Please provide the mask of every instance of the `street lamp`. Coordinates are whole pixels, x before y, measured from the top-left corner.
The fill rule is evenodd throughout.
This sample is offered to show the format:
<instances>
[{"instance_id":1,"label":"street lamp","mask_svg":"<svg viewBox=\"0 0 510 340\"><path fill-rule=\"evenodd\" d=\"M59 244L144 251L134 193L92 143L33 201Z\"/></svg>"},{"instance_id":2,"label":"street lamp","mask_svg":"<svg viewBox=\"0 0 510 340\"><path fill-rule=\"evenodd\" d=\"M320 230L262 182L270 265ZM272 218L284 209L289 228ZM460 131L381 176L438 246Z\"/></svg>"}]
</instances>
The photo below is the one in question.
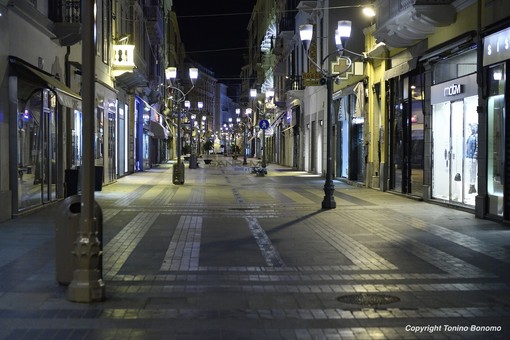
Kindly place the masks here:
<instances>
[{"instance_id":1,"label":"street lamp","mask_svg":"<svg viewBox=\"0 0 510 340\"><path fill-rule=\"evenodd\" d=\"M243 128L243 144L244 150L243 161L243 165L247 165L247 134L248 122L249 124L251 120L250 116L252 113L252 109L250 108L246 108L245 112L245 116Z\"/></svg>"},{"instance_id":2,"label":"street lamp","mask_svg":"<svg viewBox=\"0 0 510 340\"><path fill-rule=\"evenodd\" d=\"M342 55L347 39L350 38L352 21L342 20L338 22L338 27L335 33L335 42L337 50L329 54L322 60L321 65L319 65L309 56L308 51L313 35L313 25L309 24L299 26L300 32L300 36L303 46L307 53L307 57L314 65L318 67L326 81L327 91L327 115L326 156L326 175L324 187L324 198L322 202L322 209L332 209L336 208L336 203L334 197L333 168L332 152L333 134L332 118L333 112L332 106L333 82L339 75L347 71L350 67L352 63L350 59ZM343 58L347 59L347 66L345 70L337 74L328 73L323 67L324 62L333 54L340 54Z\"/></svg>"},{"instance_id":3,"label":"street lamp","mask_svg":"<svg viewBox=\"0 0 510 340\"><path fill-rule=\"evenodd\" d=\"M198 157L201 153L201 144L200 129L197 129L197 151L197 155ZM197 101L197 107L199 111L199 115L203 114L201 112L203 108L203 102L199 101L198 103ZM202 116L202 122L204 122L206 118L204 117L206 116ZM198 127L201 128L201 126Z\"/></svg>"},{"instance_id":4,"label":"street lamp","mask_svg":"<svg viewBox=\"0 0 510 340\"><path fill-rule=\"evenodd\" d=\"M257 90L255 89L250 89L251 107L251 109L253 113L252 123L251 132L252 136L255 136L255 123L258 117L257 117L256 113L253 109L254 105L254 102L257 96ZM252 157L255 157L257 152L257 138L252 138L253 140L252 148L250 154L251 152Z\"/></svg>"},{"instance_id":5,"label":"street lamp","mask_svg":"<svg viewBox=\"0 0 510 340\"><path fill-rule=\"evenodd\" d=\"M223 137L224 141L223 154L225 157L227 154L227 141L228 127L226 123L224 123L223 126Z\"/></svg>"},{"instance_id":6,"label":"street lamp","mask_svg":"<svg viewBox=\"0 0 510 340\"><path fill-rule=\"evenodd\" d=\"M94 199L94 181L95 177L94 150L94 121L95 99L95 53L96 49L95 32L94 0L83 0L82 5L82 62L82 91L84 116L83 121L83 153L82 176L82 191L80 211L79 229L76 233L74 256L73 279L68 288L67 297L70 301L79 302L95 302L102 301L105 297L105 285L102 279L102 260L101 250L102 246L98 237L102 237L102 220L99 216L101 209ZM63 256L70 256L67 254L56 254ZM65 209L70 208L65 205Z\"/></svg>"},{"instance_id":7,"label":"street lamp","mask_svg":"<svg viewBox=\"0 0 510 340\"><path fill-rule=\"evenodd\" d=\"M181 111L180 104L185 100L186 96L195 86L196 79L198 78L198 68L189 68L189 75L192 85L192 87L185 93L180 89L172 85L172 83L177 77L177 67L168 67L165 71L166 78L171 83L166 87L177 91L181 94L181 98L173 101L178 104L177 110L178 114L177 135L177 164L173 168L173 184L184 184L184 176L185 174L184 165L181 160L182 145L181 136Z\"/></svg>"},{"instance_id":8,"label":"street lamp","mask_svg":"<svg viewBox=\"0 0 510 340\"><path fill-rule=\"evenodd\" d=\"M196 114L192 113L190 113L190 149L189 168L192 169L196 169L198 166L197 159L197 155L194 150L195 149L194 144L194 142L193 131L196 120ZM184 103L188 110L189 113L190 111L191 107L191 103L188 100Z\"/></svg>"},{"instance_id":9,"label":"street lamp","mask_svg":"<svg viewBox=\"0 0 510 340\"><path fill-rule=\"evenodd\" d=\"M266 160L266 134L266 130L264 127L262 130L262 160L261 164L262 168L266 168L267 165ZM274 96L274 90L270 89L268 89L265 94L266 96L266 102L270 102ZM264 110L264 119L266 119L266 109L267 105L265 105Z\"/></svg>"}]
</instances>

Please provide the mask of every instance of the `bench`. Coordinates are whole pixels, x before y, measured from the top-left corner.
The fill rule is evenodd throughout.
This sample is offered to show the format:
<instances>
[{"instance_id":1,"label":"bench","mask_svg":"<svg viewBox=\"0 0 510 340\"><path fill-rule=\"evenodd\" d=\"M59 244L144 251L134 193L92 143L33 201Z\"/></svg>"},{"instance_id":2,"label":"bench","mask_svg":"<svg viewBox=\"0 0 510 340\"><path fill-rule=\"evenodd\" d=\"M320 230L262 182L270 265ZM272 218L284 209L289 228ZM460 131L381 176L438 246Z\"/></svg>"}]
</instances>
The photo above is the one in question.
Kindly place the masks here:
<instances>
[{"instance_id":1,"label":"bench","mask_svg":"<svg viewBox=\"0 0 510 340\"><path fill-rule=\"evenodd\" d=\"M29 174L33 173L32 172L32 166L28 165L30 166L19 166L18 169L18 175L20 180L24 179L23 178L24 173Z\"/></svg>"}]
</instances>

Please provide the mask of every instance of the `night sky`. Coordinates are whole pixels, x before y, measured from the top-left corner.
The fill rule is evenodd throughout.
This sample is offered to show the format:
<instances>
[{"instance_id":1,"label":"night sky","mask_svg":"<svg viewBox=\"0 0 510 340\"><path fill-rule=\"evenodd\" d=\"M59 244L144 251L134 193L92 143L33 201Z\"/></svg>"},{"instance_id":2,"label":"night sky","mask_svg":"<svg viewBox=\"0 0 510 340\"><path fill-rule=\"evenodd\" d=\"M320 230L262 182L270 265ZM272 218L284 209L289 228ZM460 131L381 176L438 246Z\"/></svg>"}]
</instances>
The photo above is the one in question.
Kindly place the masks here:
<instances>
[{"instance_id":1,"label":"night sky","mask_svg":"<svg viewBox=\"0 0 510 340\"><path fill-rule=\"evenodd\" d=\"M187 55L214 72L215 76L222 83L240 82L229 78L239 78L241 68L244 64L243 55L247 53L246 44L248 37L247 28L256 0L223 0L219 1L203 0L174 0L174 7L178 20L182 40L185 46Z\"/></svg>"}]
</instances>

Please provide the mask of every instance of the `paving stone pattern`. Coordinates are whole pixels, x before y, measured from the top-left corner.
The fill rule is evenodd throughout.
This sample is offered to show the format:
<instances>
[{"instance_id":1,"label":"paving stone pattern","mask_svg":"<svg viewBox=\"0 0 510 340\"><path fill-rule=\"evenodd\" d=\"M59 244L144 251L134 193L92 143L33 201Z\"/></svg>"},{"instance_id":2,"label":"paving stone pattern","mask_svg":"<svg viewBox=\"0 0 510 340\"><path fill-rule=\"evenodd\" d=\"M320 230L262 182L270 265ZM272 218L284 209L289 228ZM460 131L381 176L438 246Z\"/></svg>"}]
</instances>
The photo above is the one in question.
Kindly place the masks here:
<instances>
[{"instance_id":1,"label":"paving stone pattern","mask_svg":"<svg viewBox=\"0 0 510 340\"><path fill-rule=\"evenodd\" d=\"M87 304L69 302L66 297L67 288L56 282L55 256L65 256L55 253L55 224L63 222L61 204L55 204L0 224L0 339L506 339L510 338L510 226L477 218L471 213L335 181L336 210L321 210L324 179L270 164L267 176L258 177L242 166L231 167L227 161L187 171L184 185L172 185L172 163L122 178L95 194L103 212L103 275L106 285L106 301ZM396 298L390 304L385 297Z\"/></svg>"}]
</instances>

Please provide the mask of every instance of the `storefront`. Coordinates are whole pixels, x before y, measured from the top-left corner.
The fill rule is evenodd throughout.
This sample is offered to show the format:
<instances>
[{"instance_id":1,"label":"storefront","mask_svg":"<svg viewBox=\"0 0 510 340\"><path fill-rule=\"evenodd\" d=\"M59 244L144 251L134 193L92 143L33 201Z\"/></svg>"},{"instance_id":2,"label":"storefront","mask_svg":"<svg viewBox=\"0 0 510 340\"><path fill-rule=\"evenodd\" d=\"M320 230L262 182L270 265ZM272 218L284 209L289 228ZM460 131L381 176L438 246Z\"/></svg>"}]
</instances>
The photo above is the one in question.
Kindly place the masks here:
<instances>
[{"instance_id":1,"label":"storefront","mask_svg":"<svg viewBox=\"0 0 510 340\"><path fill-rule=\"evenodd\" d=\"M95 139L95 165L98 172L96 175L100 173L102 182L107 183L111 183L117 179L117 150L116 146L119 142L117 134L117 105L118 107L117 95L118 91L113 88L103 81L96 80L95 84L96 100ZM96 178L96 181L100 180Z\"/></svg>"},{"instance_id":2,"label":"storefront","mask_svg":"<svg viewBox=\"0 0 510 340\"><path fill-rule=\"evenodd\" d=\"M134 127L134 138L135 152L134 156L135 162L135 166L134 171L143 171L150 168L149 147L150 149L150 106L146 105L145 101L139 97L135 97L135 117L136 123Z\"/></svg>"},{"instance_id":3,"label":"storefront","mask_svg":"<svg viewBox=\"0 0 510 340\"><path fill-rule=\"evenodd\" d=\"M423 75L417 72L411 72L388 80L389 95L390 93L388 104L389 120L388 124L389 128L389 189L401 193L419 197L423 196L424 162L424 128Z\"/></svg>"},{"instance_id":4,"label":"storefront","mask_svg":"<svg viewBox=\"0 0 510 340\"><path fill-rule=\"evenodd\" d=\"M17 123L10 126L12 135L11 140L16 141L15 156L11 155L11 184L13 195L13 205L12 209L14 214L24 210L39 206L62 198L64 194L64 153L63 144L65 120L65 108L75 111L75 115L80 115L80 97L57 79L50 75L18 58L10 57L9 61L11 69L9 83L10 101L11 112L15 115L11 121ZM75 150L75 159L77 159L79 151Z\"/></svg>"},{"instance_id":5,"label":"storefront","mask_svg":"<svg viewBox=\"0 0 510 340\"><path fill-rule=\"evenodd\" d=\"M500 218L506 221L510 220L510 192L507 184L510 179L510 138L506 138L510 132L510 123L506 118L506 109L509 104L510 90L506 84L506 80L509 76L510 64L510 47L508 43L510 39L510 27L484 37L483 64L487 87L487 174L488 215Z\"/></svg>"},{"instance_id":6,"label":"storefront","mask_svg":"<svg viewBox=\"0 0 510 340\"><path fill-rule=\"evenodd\" d=\"M359 82L354 85L348 87L333 95L334 107L338 109L336 129L336 168L335 176L354 181L364 182L365 164L364 131L364 118L362 101L364 100L364 87L362 82Z\"/></svg>"},{"instance_id":7,"label":"storefront","mask_svg":"<svg viewBox=\"0 0 510 340\"><path fill-rule=\"evenodd\" d=\"M158 113L155 109L151 109L150 116L149 129L151 137L151 151L150 160L151 164L160 164L166 162L168 159L168 153L167 155L168 145L169 131L164 125L164 120L162 115Z\"/></svg>"},{"instance_id":8,"label":"storefront","mask_svg":"<svg viewBox=\"0 0 510 340\"><path fill-rule=\"evenodd\" d=\"M433 157L432 182L432 198L446 202L471 207L475 207L475 199L478 189L477 179L478 175L478 151L480 146L478 140L478 115L477 111L478 101L478 89L476 79L476 73L438 84L431 87L432 122Z\"/></svg>"},{"instance_id":9,"label":"storefront","mask_svg":"<svg viewBox=\"0 0 510 340\"><path fill-rule=\"evenodd\" d=\"M117 115L117 139L116 148L117 162L116 160L117 168L117 175L121 177L129 174L129 106L122 101L119 101Z\"/></svg>"}]
</instances>

